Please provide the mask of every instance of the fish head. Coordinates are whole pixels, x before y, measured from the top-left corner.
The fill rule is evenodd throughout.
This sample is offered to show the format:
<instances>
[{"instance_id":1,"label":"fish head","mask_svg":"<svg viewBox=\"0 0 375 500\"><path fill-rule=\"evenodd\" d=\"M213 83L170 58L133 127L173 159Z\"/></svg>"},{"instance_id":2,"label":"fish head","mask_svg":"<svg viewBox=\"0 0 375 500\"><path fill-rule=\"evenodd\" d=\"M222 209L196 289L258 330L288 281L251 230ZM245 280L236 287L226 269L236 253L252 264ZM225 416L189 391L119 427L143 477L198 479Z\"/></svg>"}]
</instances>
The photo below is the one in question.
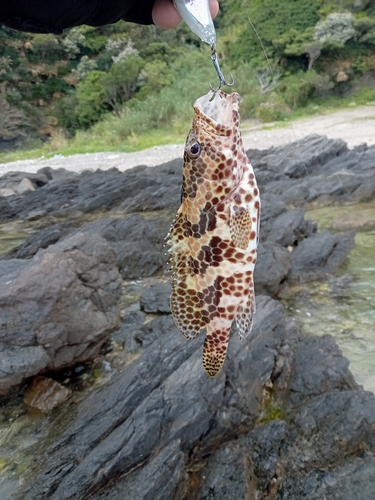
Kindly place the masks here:
<instances>
[{"instance_id":1,"label":"fish head","mask_svg":"<svg viewBox=\"0 0 375 500\"><path fill-rule=\"evenodd\" d=\"M227 94L222 91L217 91L214 97L211 92L198 99L194 105L194 117L193 124L185 145L183 174L182 201L207 210L227 197L240 181L246 164L240 131L239 101L240 97L237 93Z\"/></svg>"}]
</instances>

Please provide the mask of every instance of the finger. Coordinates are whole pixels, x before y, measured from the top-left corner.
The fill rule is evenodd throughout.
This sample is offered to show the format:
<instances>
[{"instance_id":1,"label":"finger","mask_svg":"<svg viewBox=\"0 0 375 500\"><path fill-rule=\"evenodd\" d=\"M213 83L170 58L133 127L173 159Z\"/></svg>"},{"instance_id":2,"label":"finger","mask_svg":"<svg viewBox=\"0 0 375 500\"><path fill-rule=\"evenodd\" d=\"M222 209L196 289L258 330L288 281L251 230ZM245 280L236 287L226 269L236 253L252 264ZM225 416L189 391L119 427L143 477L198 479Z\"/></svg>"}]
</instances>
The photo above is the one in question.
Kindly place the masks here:
<instances>
[{"instance_id":1,"label":"finger","mask_svg":"<svg viewBox=\"0 0 375 500\"><path fill-rule=\"evenodd\" d=\"M171 0L156 0L153 9L152 14L152 18L155 25L161 28L167 29L171 29L177 27L181 19ZM219 5L217 0L210 0L210 9L212 17L215 18L218 13L219 9Z\"/></svg>"}]
</instances>

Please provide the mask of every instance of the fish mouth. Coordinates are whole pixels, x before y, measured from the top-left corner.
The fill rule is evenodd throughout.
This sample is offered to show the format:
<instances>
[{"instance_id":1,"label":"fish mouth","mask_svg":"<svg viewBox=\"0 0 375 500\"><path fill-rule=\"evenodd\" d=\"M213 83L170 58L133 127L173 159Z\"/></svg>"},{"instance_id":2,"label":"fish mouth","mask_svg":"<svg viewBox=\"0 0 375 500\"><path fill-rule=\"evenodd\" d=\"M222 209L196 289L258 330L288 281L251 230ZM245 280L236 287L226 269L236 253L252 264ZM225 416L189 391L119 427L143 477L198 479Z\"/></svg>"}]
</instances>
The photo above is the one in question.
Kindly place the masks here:
<instances>
[{"instance_id":1,"label":"fish mouth","mask_svg":"<svg viewBox=\"0 0 375 500\"><path fill-rule=\"evenodd\" d=\"M197 100L194 105L195 110L198 114L203 115L207 122L212 124L216 129L217 127L232 128L238 125L239 116L238 111L239 98L240 98L238 93L227 94L219 89L214 97L211 91Z\"/></svg>"}]
</instances>

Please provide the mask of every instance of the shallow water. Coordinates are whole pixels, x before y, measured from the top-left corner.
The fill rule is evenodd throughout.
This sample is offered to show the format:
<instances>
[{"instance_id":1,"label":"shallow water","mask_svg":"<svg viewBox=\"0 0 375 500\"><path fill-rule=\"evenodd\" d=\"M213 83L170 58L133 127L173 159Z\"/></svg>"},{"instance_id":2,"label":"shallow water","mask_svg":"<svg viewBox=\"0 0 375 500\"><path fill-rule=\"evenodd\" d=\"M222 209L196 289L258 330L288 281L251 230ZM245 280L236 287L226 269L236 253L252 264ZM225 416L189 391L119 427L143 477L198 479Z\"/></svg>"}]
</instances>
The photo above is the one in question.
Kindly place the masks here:
<instances>
[{"instance_id":1,"label":"shallow water","mask_svg":"<svg viewBox=\"0 0 375 500\"><path fill-rule=\"evenodd\" d=\"M335 338L343 353L350 361L350 368L357 382L367 390L375 391L375 229L365 231L358 230L355 239L355 246L349 255L348 262L340 269L339 278L329 281L304 285L294 289L295 294L286 304L290 313L303 321L307 333L318 335L329 333ZM314 220L318 223L319 232L326 229L332 230L332 221L343 215L361 215L375 221L375 202L351 206L343 206L315 209L308 212L306 218Z\"/></svg>"}]
</instances>

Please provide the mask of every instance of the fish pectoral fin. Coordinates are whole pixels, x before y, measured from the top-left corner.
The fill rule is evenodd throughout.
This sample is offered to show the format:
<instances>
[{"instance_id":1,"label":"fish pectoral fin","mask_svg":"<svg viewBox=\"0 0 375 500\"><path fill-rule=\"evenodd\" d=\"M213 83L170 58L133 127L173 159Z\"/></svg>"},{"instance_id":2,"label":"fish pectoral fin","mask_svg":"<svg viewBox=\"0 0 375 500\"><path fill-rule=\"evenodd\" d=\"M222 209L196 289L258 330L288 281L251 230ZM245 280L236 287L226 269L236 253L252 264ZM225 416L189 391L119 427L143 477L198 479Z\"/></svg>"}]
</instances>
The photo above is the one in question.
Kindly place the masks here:
<instances>
[{"instance_id":1,"label":"fish pectoral fin","mask_svg":"<svg viewBox=\"0 0 375 500\"><path fill-rule=\"evenodd\" d=\"M242 249L246 249L250 241L250 237L252 228L252 222L249 210L244 207L235 205L230 207L230 233L233 244L237 247Z\"/></svg>"},{"instance_id":2,"label":"fish pectoral fin","mask_svg":"<svg viewBox=\"0 0 375 500\"><path fill-rule=\"evenodd\" d=\"M216 330L212 332L207 332L203 349L203 365L204 369L210 378L215 377L221 370L225 360L229 340L230 330L230 326L228 329Z\"/></svg>"},{"instance_id":3,"label":"fish pectoral fin","mask_svg":"<svg viewBox=\"0 0 375 500\"><path fill-rule=\"evenodd\" d=\"M254 297L249 297L249 298L245 305L239 305L235 319L238 333L241 341L245 337L249 335L252 329L253 323L253 316L255 312L255 302Z\"/></svg>"}]
</instances>

